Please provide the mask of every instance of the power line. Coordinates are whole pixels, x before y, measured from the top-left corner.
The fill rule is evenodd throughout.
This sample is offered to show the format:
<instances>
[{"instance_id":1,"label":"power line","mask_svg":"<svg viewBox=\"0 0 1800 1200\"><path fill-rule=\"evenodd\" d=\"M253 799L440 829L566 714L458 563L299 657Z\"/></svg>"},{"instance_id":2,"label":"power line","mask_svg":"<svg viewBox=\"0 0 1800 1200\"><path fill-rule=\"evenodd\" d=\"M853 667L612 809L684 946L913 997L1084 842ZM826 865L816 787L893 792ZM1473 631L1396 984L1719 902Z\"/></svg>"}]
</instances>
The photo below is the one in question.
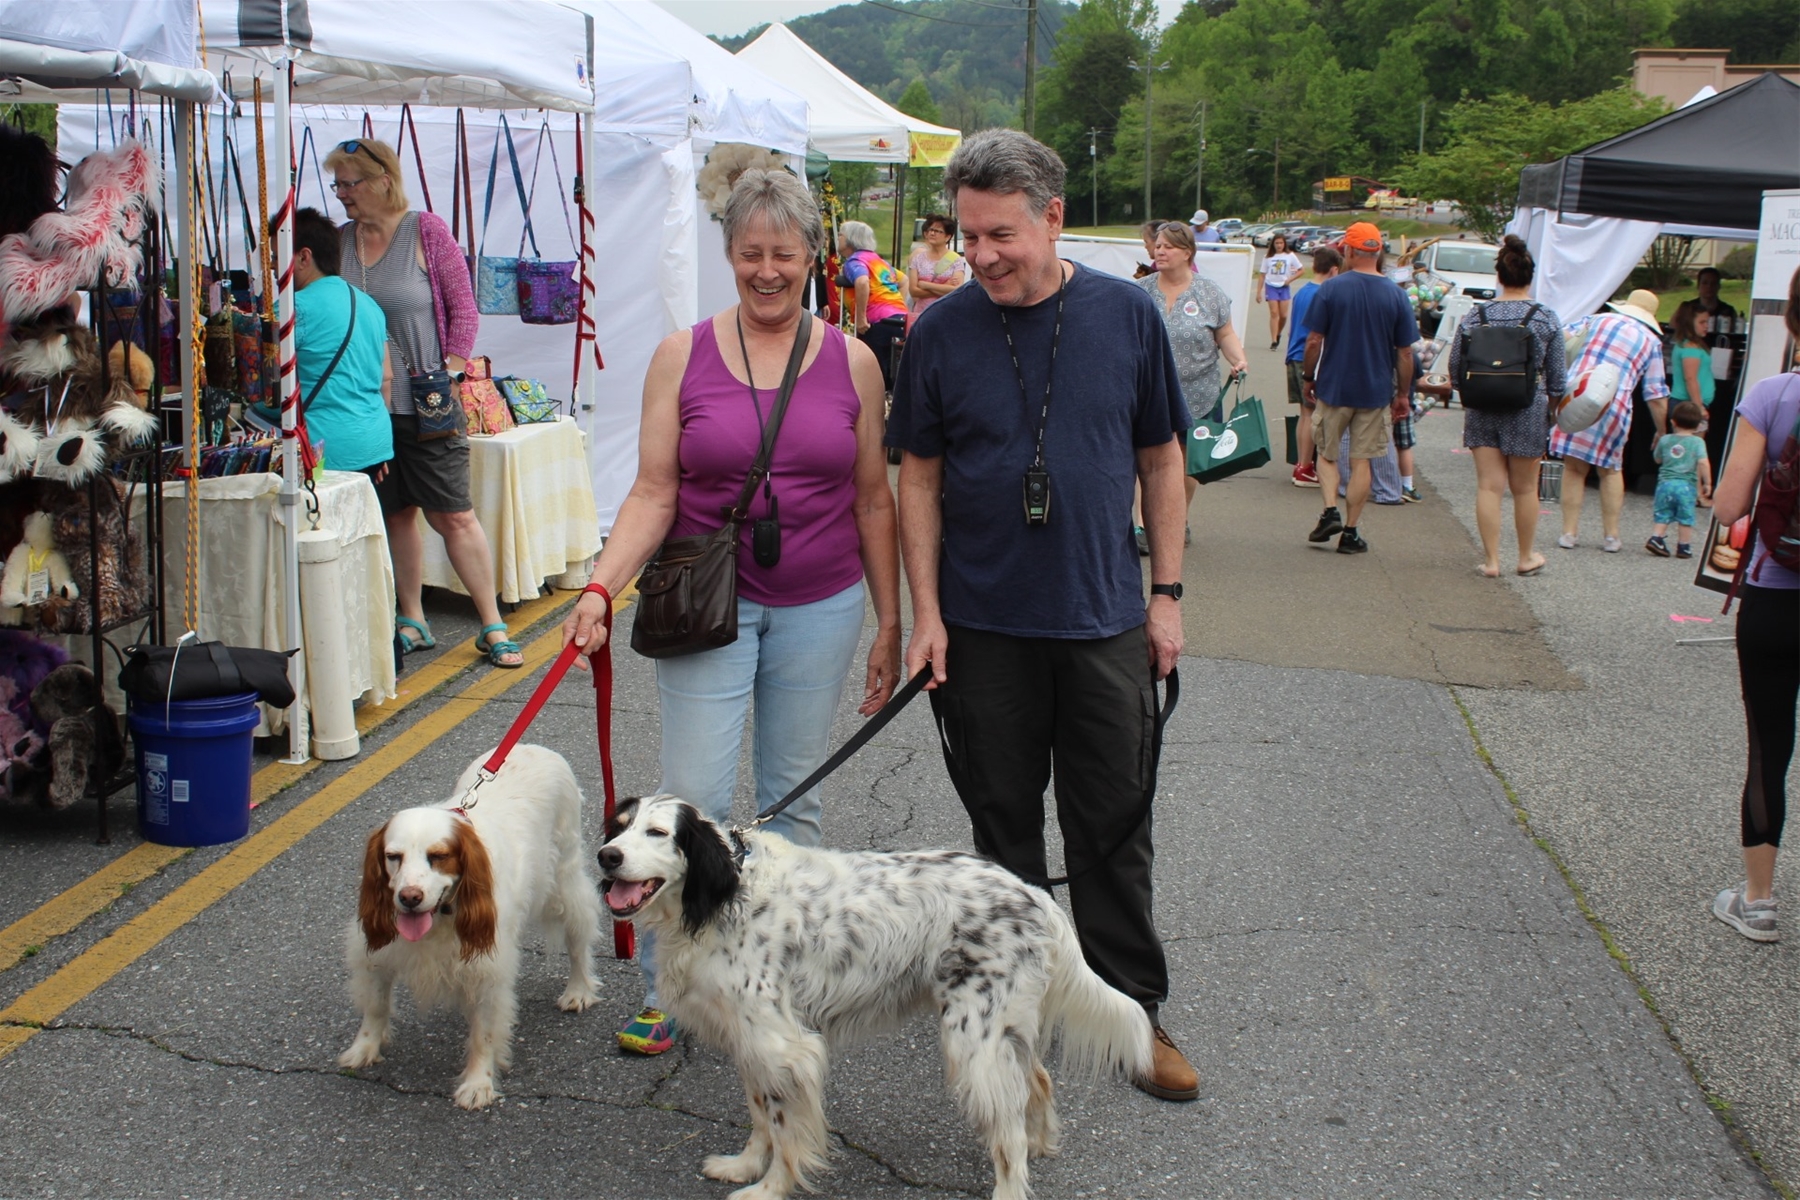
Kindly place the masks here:
<instances>
[{"instance_id":1,"label":"power line","mask_svg":"<svg viewBox=\"0 0 1800 1200\"><path fill-rule=\"evenodd\" d=\"M860 0L864 3L909 17L968 27L1003 29L1012 29L1016 27L1016 22L1002 23L962 21L896 7L877 0ZM993 7L1011 7L997 5Z\"/></svg>"}]
</instances>

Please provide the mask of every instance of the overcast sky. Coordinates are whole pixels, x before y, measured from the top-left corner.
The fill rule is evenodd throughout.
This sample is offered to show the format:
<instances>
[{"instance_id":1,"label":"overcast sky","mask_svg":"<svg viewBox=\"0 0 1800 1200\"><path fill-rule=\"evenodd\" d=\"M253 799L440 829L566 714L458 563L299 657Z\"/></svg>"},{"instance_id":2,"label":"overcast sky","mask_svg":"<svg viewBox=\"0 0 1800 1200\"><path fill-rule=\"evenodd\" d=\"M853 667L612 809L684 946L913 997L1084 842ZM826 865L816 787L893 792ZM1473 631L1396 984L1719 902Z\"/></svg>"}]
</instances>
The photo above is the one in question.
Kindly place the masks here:
<instances>
[{"instance_id":1,"label":"overcast sky","mask_svg":"<svg viewBox=\"0 0 1800 1200\"><path fill-rule=\"evenodd\" d=\"M766 22L783 21L837 7L846 0L701 0L655 0L663 7L704 33L726 36L740 34L755 26ZM1181 7L1182 0L1157 0L1164 23L1172 20Z\"/></svg>"}]
</instances>

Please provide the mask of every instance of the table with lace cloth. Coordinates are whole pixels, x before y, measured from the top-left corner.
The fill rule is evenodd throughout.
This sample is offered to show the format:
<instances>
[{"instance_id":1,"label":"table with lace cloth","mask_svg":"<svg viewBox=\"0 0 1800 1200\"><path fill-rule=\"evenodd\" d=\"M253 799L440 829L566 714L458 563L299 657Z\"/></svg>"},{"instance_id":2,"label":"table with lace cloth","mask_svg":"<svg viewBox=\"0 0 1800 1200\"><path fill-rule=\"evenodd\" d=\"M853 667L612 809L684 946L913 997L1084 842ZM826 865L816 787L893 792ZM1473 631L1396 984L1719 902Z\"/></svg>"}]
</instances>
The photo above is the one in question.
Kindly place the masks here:
<instances>
[{"instance_id":1,"label":"table with lace cloth","mask_svg":"<svg viewBox=\"0 0 1800 1200\"><path fill-rule=\"evenodd\" d=\"M562 577L600 551L601 538L584 438L574 419L566 416L556 421L524 425L496 435L470 438L470 493L476 514L489 540L500 599L514 604L540 596L544 582ZM450 563L444 543L420 517L424 540L423 583L468 594ZM571 586L578 588L586 583L584 571L580 580Z\"/></svg>"},{"instance_id":2,"label":"table with lace cloth","mask_svg":"<svg viewBox=\"0 0 1800 1200\"><path fill-rule=\"evenodd\" d=\"M200 487L200 528L198 576L199 634L203 640L279 650L289 648L284 632L283 511L279 503L280 475L260 473L201 480ZM397 694L393 647L395 590L386 534L373 484L363 473L324 471L317 487L321 526L338 534L345 603L329 616L345 624L351 690L361 703L381 703ZM174 480L164 485L165 606L170 641L182 633L187 557L186 483ZM261 705L263 719L255 731L258 737L285 732L286 712ZM310 528L304 494L297 508L302 530Z\"/></svg>"}]
</instances>

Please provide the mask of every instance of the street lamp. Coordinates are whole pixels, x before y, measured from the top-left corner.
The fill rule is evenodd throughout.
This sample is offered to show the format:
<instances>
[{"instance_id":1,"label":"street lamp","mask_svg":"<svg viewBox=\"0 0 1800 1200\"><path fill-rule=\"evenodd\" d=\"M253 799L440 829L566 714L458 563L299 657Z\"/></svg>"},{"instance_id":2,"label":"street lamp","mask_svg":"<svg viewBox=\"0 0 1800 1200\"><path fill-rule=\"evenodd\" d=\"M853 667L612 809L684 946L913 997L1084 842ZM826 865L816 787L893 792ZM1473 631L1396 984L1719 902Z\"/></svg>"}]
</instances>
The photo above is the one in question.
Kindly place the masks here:
<instances>
[{"instance_id":1,"label":"street lamp","mask_svg":"<svg viewBox=\"0 0 1800 1200\"><path fill-rule=\"evenodd\" d=\"M1207 100L1203 98L1199 106L1199 132L1195 208L1204 209L1203 195L1204 157L1207 146L1205 129Z\"/></svg>"},{"instance_id":2,"label":"street lamp","mask_svg":"<svg viewBox=\"0 0 1800 1200\"><path fill-rule=\"evenodd\" d=\"M1144 176L1144 219L1149 220L1151 216L1152 198L1152 109L1153 105L1152 84L1154 72L1169 69L1170 63L1166 61L1159 64L1147 62L1142 64L1131 60L1127 65L1133 70L1142 72L1145 79L1145 121Z\"/></svg>"},{"instance_id":3,"label":"street lamp","mask_svg":"<svg viewBox=\"0 0 1800 1200\"><path fill-rule=\"evenodd\" d=\"M1275 139L1273 152L1253 147L1245 152L1249 155L1254 155L1258 154L1271 155L1273 162L1273 190L1272 207L1278 213L1280 209L1279 194L1280 139L1278 135Z\"/></svg>"}]
</instances>

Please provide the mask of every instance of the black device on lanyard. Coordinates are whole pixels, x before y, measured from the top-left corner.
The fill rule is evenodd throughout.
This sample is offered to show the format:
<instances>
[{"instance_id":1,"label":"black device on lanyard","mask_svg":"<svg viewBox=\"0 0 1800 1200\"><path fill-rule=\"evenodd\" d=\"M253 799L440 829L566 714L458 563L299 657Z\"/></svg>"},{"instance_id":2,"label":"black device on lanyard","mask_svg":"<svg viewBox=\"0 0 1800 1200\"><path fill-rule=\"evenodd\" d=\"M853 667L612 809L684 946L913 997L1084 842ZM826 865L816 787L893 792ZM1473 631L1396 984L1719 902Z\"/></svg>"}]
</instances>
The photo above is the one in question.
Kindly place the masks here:
<instances>
[{"instance_id":1,"label":"black device on lanyard","mask_svg":"<svg viewBox=\"0 0 1800 1200\"><path fill-rule=\"evenodd\" d=\"M1043 526L1048 524L1051 498L1051 479L1044 462L1044 442L1055 362L1068 279L1062 276L1058 289L1056 315L1042 407L1036 437L1033 461L1023 475L1023 498L1025 517L1028 526ZM1011 335L1005 307L1000 307L999 313L1022 398L1028 409L1030 404L1014 342ZM1062 266L1059 259L1057 268L1061 277Z\"/></svg>"},{"instance_id":2,"label":"black device on lanyard","mask_svg":"<svg viewBox=\"0 0 1800 1200\"><path fill-rule=\"evenodd\" d=\"M780 528L778 520L778 505L770 487L769 476L765 474L763 488L768 515L753 522L751 530L751 548L754 561L765 569L776 567L780 559ZM737 319L737 330L745 365L745 371L760 430L765 428L757 391L743 334L740 315Z\"/></svg>"}]
</instances>

